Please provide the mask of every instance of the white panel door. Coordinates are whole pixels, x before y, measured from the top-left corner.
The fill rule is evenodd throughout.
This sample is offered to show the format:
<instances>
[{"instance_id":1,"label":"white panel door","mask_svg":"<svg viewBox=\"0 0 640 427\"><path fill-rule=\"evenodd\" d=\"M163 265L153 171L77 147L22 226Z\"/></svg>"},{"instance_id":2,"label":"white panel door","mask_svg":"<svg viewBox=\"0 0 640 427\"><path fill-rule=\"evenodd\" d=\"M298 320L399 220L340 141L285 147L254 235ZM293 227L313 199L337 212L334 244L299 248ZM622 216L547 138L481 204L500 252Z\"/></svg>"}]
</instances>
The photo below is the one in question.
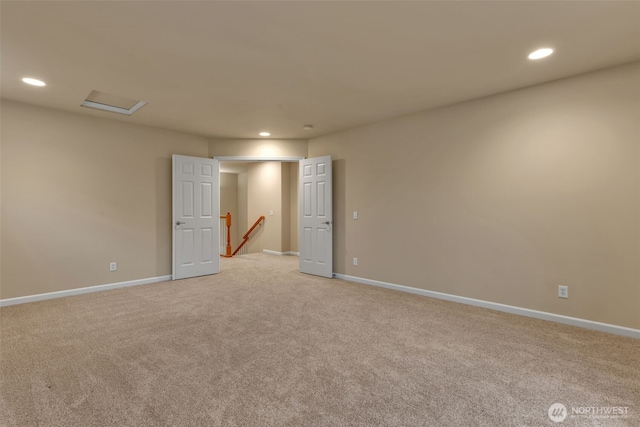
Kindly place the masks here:
<instances>
[{"instance_id":1,"label":"white panel door","mask_svg":"<svg viewBox=\"0 0 640 427\"><path fill-rule=\"evenodd\" d=\"M301 160L299 167L299 201L300 231L299 235L300 241L300 272L332 278L333 274L332 259L332 232L333 228L332 215L332 163L331 156L325 156Z\"/></svg>"},{"instance_id":2,"label":"white panel door","mask_svg":"<svg viewBox=\"0 0 640 427\"><path fill-rule=\"evenodd\" d=\"M219 226L219 160L177 155L173 156L173 280L218 273L220 269Z\"/></svg>"}]
</instances>

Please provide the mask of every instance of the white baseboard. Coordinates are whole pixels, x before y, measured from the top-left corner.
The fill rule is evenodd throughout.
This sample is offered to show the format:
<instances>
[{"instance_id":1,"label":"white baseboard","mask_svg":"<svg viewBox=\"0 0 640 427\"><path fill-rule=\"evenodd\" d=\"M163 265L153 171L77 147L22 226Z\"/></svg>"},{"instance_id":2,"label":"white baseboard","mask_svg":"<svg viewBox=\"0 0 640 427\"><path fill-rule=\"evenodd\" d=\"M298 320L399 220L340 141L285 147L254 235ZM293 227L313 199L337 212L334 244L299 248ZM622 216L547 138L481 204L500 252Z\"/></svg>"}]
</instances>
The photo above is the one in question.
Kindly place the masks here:
<instances>
[{"instance_id":1,"label":"white baseboard","mask_svg":"<svg viewBox=\"0 0 640 427\"><path fill-rule=\"evenodd\" d=\"M162 276L115 283L66 290L20 297L5 299L0 300L0 307L39 301L70 296L102 291L126 287L148 284L171 280L172 276L168 275L166 276Z\"/></svg>"},{"instance_id":2,"label":"white baseboard","mask_svg":"<svg viewBox=\"0 0 640 427\"><path fill-rule=\"evenodd\" d=\"M283 256L299 256L299 252L289 251L285 252L281 252L265 249L263 249L263 253L272 255Z\"/></svg>"},{"instance_id":3,"label":"white baseboard","mask_svg":"<svg viewBox=\"0 0 640 427\"><path fill-rule=\"evenodd\" d=\"M425 296L448 301L486 308L518 315L560 323L624 336L633 338L640 339L640 330L631 328L603 323L577 318L508 305L432 291L400 285L352 276L342 274L334 273L334 277L353 282L380 287Z\"/></svg>"}]
</instances>

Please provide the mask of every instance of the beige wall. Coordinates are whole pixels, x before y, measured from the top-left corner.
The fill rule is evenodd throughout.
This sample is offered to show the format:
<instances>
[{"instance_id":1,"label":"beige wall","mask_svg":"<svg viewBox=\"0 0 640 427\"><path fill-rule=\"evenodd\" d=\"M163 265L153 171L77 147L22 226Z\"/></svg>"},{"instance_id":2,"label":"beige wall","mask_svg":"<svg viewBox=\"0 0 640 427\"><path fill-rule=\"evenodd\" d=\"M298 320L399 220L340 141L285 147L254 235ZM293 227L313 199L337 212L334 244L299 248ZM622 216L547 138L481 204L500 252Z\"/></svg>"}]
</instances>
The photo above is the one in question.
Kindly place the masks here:
<instances>
[{"instance_id":1,"label":"beige wall","mask_svg":"<svg viewBox=\"0 0 640 427\"><path fill-rule=\"evenodd\" d=\"M206 138L31 106L2 100L2 143L2 235L1 286L0 295L2 299L171 274L171 154L179 154L203 157L208 155L209 143ZM117 272L109 272L109 264L112 260L118 263Z\"/></svg>"},{"instance_id":2,"label":"beige wall","mask_svg":"<svg viewBox=\"0 0 640 427\"><path fill-rule=\"evenodd\" d=\"M265 157L307 157L307 140L302 140L254 139L231 139L209 138L209 156L242 156Z\"/></svg>"},{"instance_id":3,"label":"beige wall","mask_svg":"<svg viewBox=\"0 0 640 427\"><path fill-rule=\"evenodd\" d=\"M238 201L238 213L236 222L238 225L238 244L240 243L243 236L249 228L248 221L248 172L237 174L238 189L238 193L237 197Z\"/></svg>"},{"instance_id":4,"label":"beige wall","mask_svg":"<svg viewBox=\"0 0 640 427\"><path fill-rule=\"evenodd\" d=\"M331 154L334 160L334 271L350 275L640 329L640 67L638 63L425 112L310 140L309 157ZM569 300L557 298L557 285L569 285ZM350 218L356 209L360 216L356 222ZM351 266L351 258L358 257L359 266Z\"/></svg>"},{"instance_id":5,"label":"beige wall","mask_svg":"<svg viewBox=\"0 0 640 427\"><path fill-rule=\"evenodd\" d=\"M292 193L291 188L297 189L297 163L279 162L257 162L248 165L247 184L248 228L252 225L259 216L264 215L266 219L263 226L252 237L248 244L248 253L260 252L264 249L279 252L297 251L298 244L297 239L298 235L297 204L298 198L297 191ZM296 184L291 184L295 178ZM272 210L274 215L269 215Z\"/></svg>"},{"instance_id":6,"label":"beige wall","mask_svg":"<svg viewBox=\"0 0 640 427\"><path fill-rule=\"evenodd\" d=\"M290 170L289 192L290 196L290 203L289 207L290 213L290 219L289 226L290 234L289 251L295 252L299 252L299 229L298 184L299 163L296 162L292 163L288 163Z\"/></svg>"},{"instance_id":7,"label":"beige wall","mask_svg":"<svg viewBox=\"0 0 640 427\"><path fill-rule=\"evenodd\" d=\"M0 300L2 297L1 293L2 289L2 235L3 237L2 230L2 224L3 226L2 217L2 213L3 212L2 205L3 205L2 198L2 178L1 180L2 174L2 142L3 138L1 128L2 130L2 109L0 104Z\"/></svg>"},{"instance_id":8,"label":"beige wall","mask_svg":"<svg viewBox=\"0 0 640 427\"><path fill-rule=\"evenodd\" d=\"M280 252L290 252L291 228L291 212L290 205L291 201L290 188L290 167L289 163L283 163L280 164L281 170L281 180L280 184L281 200L280 213L281 211L281 229L282 234L281 239Z\"/></svg>"},{"instance_id":9,"label":"beige wall","mask_svg":"<svg viewBox=\"0 0 640 427\"><path fill-rule=\"evenodd\" d=\"M220 173L220 215L224 215L228 212L231 213L232 221L231 229L230 230L232 251L239 245L238 231L239 233L238 218L239 211L238 204L238 198L239 194L238 187L238 174L232 173Z\"/></svg>"},{"instance_id":10,"label":"beige wall","mask_svg":"<svg viewBox=\"0 0 640 427\"><path fill-rule=\"evenodd\" d=\"M282 216L281 207L282 203L281 184L281 167L280 162L257 162L248 165L247 203L248 209L248 222L250 228L260 215L266 216L262 226L253 233L248 243L248 253L260 252L264 249L280 252L282 247ZM271 210L275 213L272 217L268 214Z\"/></svg>"}]
</instances>

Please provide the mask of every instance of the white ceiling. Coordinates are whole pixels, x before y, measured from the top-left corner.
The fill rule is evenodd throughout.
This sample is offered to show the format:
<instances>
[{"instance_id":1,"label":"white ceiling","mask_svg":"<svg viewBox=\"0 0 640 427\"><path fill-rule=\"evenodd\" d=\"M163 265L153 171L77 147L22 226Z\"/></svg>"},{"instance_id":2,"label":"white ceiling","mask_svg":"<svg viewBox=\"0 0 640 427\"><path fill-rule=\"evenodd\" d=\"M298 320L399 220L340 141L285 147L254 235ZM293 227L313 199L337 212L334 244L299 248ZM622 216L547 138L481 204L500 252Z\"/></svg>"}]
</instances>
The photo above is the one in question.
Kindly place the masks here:
<instances>
[{"instance_id":1,"label":"white ceiling","mask_svg":"<svg viewBox=\"0 0 640 427\"><path fill-rule=\"evenodd\" d=\"M134 2L53 1L41 2L0 2L1 28L1 94L4 98L81 113L215 137L256 138L259 131L270 130L274 138L308 138L388 118L574 75L640 59L640 2L584 1L486 1L340 2L336 1ZM92 90L149 102L132 117L90 110L79 105ZM533 63L525 57L531 51L544 45L557 49L553 56ZM26 75L47 81L45 89L27 86L19 80ZM311 132L301 130L304 123L316 126Z\"/></svg>"}]
</instances>

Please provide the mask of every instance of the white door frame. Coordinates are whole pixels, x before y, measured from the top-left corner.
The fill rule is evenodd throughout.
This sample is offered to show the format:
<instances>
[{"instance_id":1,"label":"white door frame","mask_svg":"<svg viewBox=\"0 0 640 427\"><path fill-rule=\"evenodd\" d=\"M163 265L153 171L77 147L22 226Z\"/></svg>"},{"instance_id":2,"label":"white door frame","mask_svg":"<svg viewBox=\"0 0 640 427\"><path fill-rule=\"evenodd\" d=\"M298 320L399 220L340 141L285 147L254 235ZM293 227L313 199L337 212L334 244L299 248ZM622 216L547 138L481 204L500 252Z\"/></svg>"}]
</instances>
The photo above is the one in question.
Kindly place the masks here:
<instances>
[{"instance_id":1,"label":"white door frame","mask_svg":"<svg viewBox=\"0 0 640 427\"><path fill-rule=\"evenodd\" d=\"M269 161L290 162L297 162L306 158L302 156L298 157L298 156L269 157L260 156L256 157L248 156L215 156L212 158L221 161L232 161L255 162Z\"/></svg>"}]
</instances>

